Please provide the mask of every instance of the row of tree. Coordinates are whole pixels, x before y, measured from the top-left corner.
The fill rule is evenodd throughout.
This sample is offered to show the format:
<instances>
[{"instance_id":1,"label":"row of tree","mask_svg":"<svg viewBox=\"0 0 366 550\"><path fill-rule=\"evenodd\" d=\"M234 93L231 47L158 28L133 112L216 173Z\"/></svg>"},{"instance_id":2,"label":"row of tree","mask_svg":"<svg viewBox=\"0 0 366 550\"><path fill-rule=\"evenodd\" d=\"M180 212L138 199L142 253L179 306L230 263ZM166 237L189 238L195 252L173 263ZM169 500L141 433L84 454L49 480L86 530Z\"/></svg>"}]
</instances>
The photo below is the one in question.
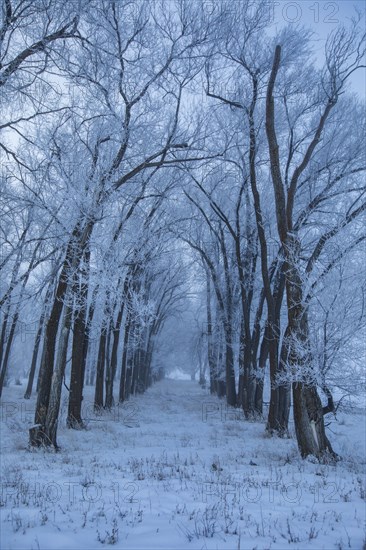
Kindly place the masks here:
<instances>
[{"instance_id":1,"label":"row of tree","mask_svg":"<svg viewBox=\"0 0 366 550\"><path fill-rule=\"evenodd\" d=\"M31 320L36 324L26 395L29 399L38 367L36 421L30 432L31 445L57 445L57 429L63 381L69 379L68 427L83 428L82 407L84 380L95 386L94 410L114 407L115 381L119 374L118 402L146 389L162 372L164 345L174 323L184 309L196 310L196 325L185 329L190 336L193 361L199 362L201 384L208 366L211 392L226 397L228 405L241 406L247 419L262 413L267 363L269 367L270 395L267 430L287 435L291 401L300 453L322 457L334 454L324 430L324 414L334 409L332 390L352 393L360 380L358 356L362 359L362 341L364 284L362 280L365 147L363 103L348 90L351 77L363 64L365 42L358 15L346 27L338 27L328 36L322 66L314 63L311 34L290 25L275 33L268 20L268 2L189 2L103 1L85 0L65 6L61 1L3 0L0 36L1 57L0 82L4 112L0 144L6 165L2 175L2 271L0 357L0 392L4 384L11 355L19 344L19 324ZM322 404L318 389L322 390L328 404ZM352 382L344 383L345 371Z\"/></svg>"}]
</instances>

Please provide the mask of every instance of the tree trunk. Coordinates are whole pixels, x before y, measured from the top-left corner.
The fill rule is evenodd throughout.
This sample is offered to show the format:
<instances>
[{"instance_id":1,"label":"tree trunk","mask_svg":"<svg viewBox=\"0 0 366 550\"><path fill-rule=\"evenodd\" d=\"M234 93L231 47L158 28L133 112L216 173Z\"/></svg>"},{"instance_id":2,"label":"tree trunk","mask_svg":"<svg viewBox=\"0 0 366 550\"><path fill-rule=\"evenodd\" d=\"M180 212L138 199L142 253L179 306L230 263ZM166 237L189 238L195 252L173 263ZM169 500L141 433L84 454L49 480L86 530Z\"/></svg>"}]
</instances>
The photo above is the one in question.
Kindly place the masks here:
<instances>
[{"instance_id":1,"label":"tree trunk","mask_svg":"<svg viewBox=\"0 0 366 550\"><path fill-rule=\"evenodd\" d=\"M127 358L126 379L125 398L128 399L133 391L133 376L135 368L135 357L136 353L135 348L135 329L136 331L135 322L132 325L132 330L130 328L130 335L132 331L133 338L129 338L127 353Z\"/></svg>"},{"instance_id":2,"label":"tree trunk","mask_svg":"<svg viewBox=\"0 0 366 550\"><path fill-rule=\"evenodd\" d=\"M243 409L245 415L246 417L247 405L247 400L248 398L247 393L247 389L245 385L245 362L244 358L245 352L245 339L244 322L243 317L241 321L239 340L239 355L238 359L239 375L238 390L237 401L237 405Z\"/></svg>"},{"instance_id":3,"label":"tree trunk","mask_svg":"<svg viewBox=\"0 0 366 550\"><path fill-rule=\"evenodd\" d=\"M211 282L209 274L206 269L206 304L207 326L207 354L209 367L210 383L210 394L216 393L216 377L214 355L212 337L213 337L212 322L211 297Z\"/></svg>"},{"instance_id":4,"label":"tree trunk","mask_svg":"<svg viewBox=\"0 0 366 550\"><path fill-rule=\"evenodd\" d=\"M148 364L148 355L150 336L151 331L148 327L143 330L143 336L140 349L140 361L138 377L137 384L137 393L143 393L146 389L146 385L147 371L149 367Z\"/></svg>"},{"instance_id":5,"label":"tree trunk","mask_svg":"<svg viewBox=\"0 0 366 550\"><path fill-rule=\"evenodd\" d=\"M221 335L217 344L216 365L216 378L217 394L219 398L226 396L226 380L223 378L224 374L222 371L223 367L222 368L223 362L223 344L222 339L223 341L222 335Z\"/></svg>"},{"instance_id":6,"label":"tree trunk","mask_svg":"<svg viewBox=\"0 0 366 550\"><path fill-rule=\"evenodd\" d=\"M72 359L70 379L70 385L67 424L69 428L79 429L85 427L81 415L83 396L83 392L88 344L87 309L88 283L90 252L88 248L85 252L83 260L84 264L81 268L79 275L80 287L75 283L75 290L77 306L77 310L74 316L73 332L72 351Z\"/></svg>"},{"instance_id":7,"label":"tree trunk","mask_svg":"<svg viewBox=\"0 0 366 550\"><path fill-rule=\"evenodd\" d=\"M152 359L153 351L154 343L153 345L154 335L154 325L149 332L146 349L146 358L145 379L144 377L145 391L151 384L151 371Z\"/></svg>"},{"instance_id":8,"label":"tree trunk","mask_svg":"<svg viewBox=\"0 0 366 550\"><path fill-rule=\"evenodd\" d=\"M57 334L59 321L61 314L63 305L62 301L67 285L66 281L60 280L57 290L55 299L50 317L47 323L44 341L44 347L42 355L42 360L40 368L39 385L36 408L35 419L35 424L38 429L31 433L30 444L37 446L48 442L44 438L45 432L44 432L49 401L53 370Z\"/></svg>"},{"instance_id":9,"label":"tree trunk","mask_svg":"<svg viewBox=\"0 0 366 550\"><path fill-rule=\"evenodd\" d=\"M278 412L277 417L279 434L284 436L288 434L288 425L291 402L291 384L286 381L286 377L288 369L288 344L289 330L287 326L283 339L281 351L278 372L279 380L277 384L278 388Z\"/></svg>"},{"instance_id":10,"label":"tree trunk","mask_svg":"<svg viewBox=\"0 0 366 550\"><path fill-rule=\"evenodd\" d=\"M5 353L0 374L0 398L1 396L5 377L7 369L14 337L19 317L20 306L22 301L26 286L29 279L39 245L37 245L33 252L28 269L23 280L19 297L15 309L8 338L6 345Z\"/></svg>"},{"instance_id":11,"label":"tree trunk","mask_svg":"<svg viewBox=\"0 0 366 550\"><path fill-rule=\"evenodd\" d=\"M260 347L258 362L258 367L263 374L261 382L260 387L256 393L256 411L263 415L263 401L264 379L266 366L269 352L268 333L267 323L266 323Z\"/></svg>"},{"instance_id":12,"label":"tree trunk","mask_svg":"<svg viewBox=\"0 0 366 550\"><path fill-rule=\"evenodd\" d=\"M227 405L235 407L237 404L237 400L235 382L234 361L234 357L232 344L231 337L231 332L227 336L225 351L226 378L226 393Z\"/></svg>"},{"instance_id":13,"label":"tree trunk","mask_svg":"<svg viewBox=\"0 0 366 550\"><path fill-rule=\"evenodd\" d=\"M245 326L246 322L243 321L243 327L240 336L240 353L242 357L242 390L241 404L244 414L247 419L253 415L254 411L255 384L253 380L251 353L250 330Z\"/></svg>"},{"instance_id":14,"label":"tree trunk","mask_svg":"<svg viewBox=\"0 0 366 550\"><path fill-rule=\"evenodd\" d=\"M137 348L134 353L133 368L133 372L131 388L131 394L134 395L136 394L140 368L141 368L141 348L140 335L138 335L137 338Z\"/></svg>"},{"instance_id":15,"label":"tree trunk","mask_svg":"<svg viewBox=\"0 0 366 550\"><path fill-rule=\"evenodd\" d=\"M57 441L57 435L58 419L60 407L62 388L62 383L65 372L69 337L71 324L72 312L72 307L65 304L64 309L65 309L63 318L61 323L60 332L55 369L53 373L48 409L46 418L45 431L46 436L42 444L53 445L56 450L58 448Z\"/></svg>"},{"instance_id":16,"label":"tree trunk","mask_svg":"<svg viewBox=\"0 0 366 550\"><path fill-rule=\"evenodd\" d=\"M120 403L124 402L126 398L126 383L127 359L128 345L131 326L130 315L131 314L127 313L125 324L124 335L123 350L122 354L121 375L120 379L119 400Z\"/></svg>"},{"instance_id":17,"label":"tree trunk","mask_svg":"<svg viewBox=\"0 0 366 550\"><path fill-rule=\"evenodd\" d=\"M31 366L29 374L28 382L24 398L29 399L32 393L34 377L35 375L39 350L42 335L44 327L49 303L51 299L53 290L53 282L51 281L48 286L46 293L42 314L41 314L37 331L34 344Z\"/></svg>"},{"instance_id":18,"label":"tree trunk","mask_svg":"<svg viewBox=\"0 0 366 550\"><path fill-rule=\"evenodd\" d=\"M1 398L4 383L5 377L7 370L11 349L12 344L15 333L16 328L19 315L18 309L15 313L11 323L11 327L6 345L5 352L3 360L3 363L1 367L0 378L0 396Z\"/></svg>"},{"instance_id":19,"label":"tree trunk","mask_svg":"<svg viewBox=\"0 0 366 550\"><path fill-rule=\"evenodd\" d=\"M288 364L299 380L293 383L293 399L295 430L299 448L302 458L312 454L320 460L330 457L335 458L336 456L326 436L324 423L323 408L317 391L315 378L313 372L312 359L310 349L307 312L303 304L302 285L302 280L296 264L300 247L296 238L292 236L289 240L287 256L292 262L287 271L286 284L286 289L288 308Z\"/></svg>"},{"instance_id":20,"label":"tree trunk","mask_svg":"<svg viewBox=\"0 0 366 550\"><path fill-rule=\"evenodd\" d=\"M48 437L45 433L45 427L47 414L49 403L54 363L57 336L60 318L62 313L63 306L63 302L68 286L68 275L71 269L76 269L79 260L80 250L79 245L84 247L93 226L87 227L82 237L80 235L80 227L78 223L74 230L68 246L57 286L54 300L49 319L47 321L44 339L44 344L40 369L39 382L35 416L35 426L30 429L30 445L35 446L40 446L43 442L48 445Z\"/></svg>"},{"instance_id":21,"label":"tree trunk","mask_svg":"<svg viewBox=\"0 0 366 550\"><path fill-rule=\"evenodd\" d=\"M44 361L45 347L44 342L45 338L43 335L43 345L42 350L40 363L38 375L37 380L36 390L37 394L38 394L40 386L40 382L42 377L42 366L44 366Z\"/></svg>"},{"instance_id":22,"label":"tree trunk","mask_svg":"<svg viewBox=\"0 0 366 550\"><path fill-rule=\"evenodd\" d=\"M67 427L77 429L84 428L84 424L81 415L82 402L87 350L86 325L86 321L85 312L80 311L75 314L73 329L72 354L72 360L70 380L70 388L68 408Z\"/></svg>"},{"instance_id":23,"label":"tree trunk","mask_svg":"<svg viewBox=\"0 0 366 550\"><path fill-rule=\"evenodd\" d=\"M0 365L2 364L2 360L6 346L6 338L8 334L7 327L8 322L9 318L10 308L9 304L6 305L8 306L5 310L5 312L3 316L3 320L1 333L0 340Z\"/></svg>"},{"instance_id":24,"label":"tree trunk","mask_svg":"<svg viewBox=\"0 0 366 550\"><path fill-rule=\"evenodd\" d=\"M226 343L225 348L225 360L226 382L226 392L227 404L231 406L236 406L237 402L234 365L233 338L233 304L232 287L230 275L230 271L227 251L226 247L224 234L221 228L220 230L220 246L222 253L224 269L226 293L226 316L225 313L225 305L221 309Z\"/></svg>"},{"instance_id":25,"label":"tree trunk","mask_svg":"<svg viewBox=\"0 0 366 550\"><path fill-rule=\"evenodd\" d=\"M275 121L274 88L281 60L281 45L276 45L274 59L267 89L266 104L266 128L270 157L270 166L276 206L277 229L285 255L284 273L286 274L286 287L288 322L287 340L288 344L288 364L295 381L293 385L294 417L296 434L299 448L302 458L312 454L321 460L330 454L334 457L335 455L325 434L323 413L320 399L317 392L310 349L308 320L306 308L303 301L303 283L299 269L299 260L301 252L301 244L292 227L292 217L293 205L299 176L306 167L319 140L327 117L333 104L329 101L321 118L312 141L309 146L301 164L297 167L291 180L286 204L285 188L282 179Z\"/></svg>"},{"instance_id":26,"label":"tree trunk","mask_svg":"<svg viewBox=\"0 0 366 550\"><path fill-rule=\"evenodd\" d=\"M39 324L36 335L35 340L32 357L31 365L29 373L28 381L26 390L24 395L24 399L30 399L32 392L34 379L36 368L38 355L44 323L44 316L43 313L40 319Z\"/></svg>"},{"instance_id":27,"label":"tree trunk","mask_svg":"<svg viewBox=\"0 0 366 550\"><path fill-rule=\"evenodd\" d=\"M120 334L121 325L124 311L124 302L123 300L119 309L116 324L113 330L113 339L111 356L110 367L110 376L107 383L106 379L106 393L105 408L109 410L113 405L113 386L117 368L118 350Z\"/></svg>"},{"instance_id":28,"label":"tree trunk","mask_svg":"<svg viewBox=\"0 0 366 550\"><path fill-rule=\"evenodd\" d=\"M3 316L3 320L1 333L0 340L0 366L2 363L5 348L7 332L7 326L9 318L11 306L11 295L17 284L17 277L21 264L22 250L20 246L12 271L11 279L9 288L5 295L6 296L1 307L4 311ZM19 244L20 245L24 243L25 237L29 228L29 225L23 232L20 239Z\"/></svg>"},{"instance_id":29,"label":"tree trunk","mask_svg":"<svg viewBox=\"0 0 366 550\"><path fill-rule=\"evenodd\" d=\"M278 350L279 328L276 324L274 318L268 320L268 347L269 353L270 375L270 381L271 385L270 392L270 403L267 424L267 429L270 433L275 432L281 433L281 429L278 416L279 412L279 395L277 379L278 367Z\"/></svg>"},{"instance_id":30,"label":"tree trunk","mask_svg":"<svg viewBox=\"0 0 366 550\"><path fill-rule=\"evenodd\" d=\"M241 252L241 244L238 235L235 240L236 260L240 287L240 291L242 315L242 319L240 331L239 348L239 383L237 405L242 407L245 417L249 418L254 411L254 387L252 383L251 362L251 345L250 322L250 302L246 286L248 283L248 265L250 259L246 258L245 262L246 272L244 270ZM247 239L249 232L249 227L247 227ZM239 233L239 221L237 224Z\"/></svg>"},{"instance_id":31,"label":"tree trunk","mask_svg":"<svg viewBox=\"0 0 366 550\"><path fill-rule=\"evenodd\" d=\"M110 346L113 329L113 320L112 317L109 321L109 324L107 334L106 342L105 365L105 391L104 408L106 408L106 399L107 391L111 396L113 402L113 394L111 376L110 350Z\"/></svg>"},{"instance_id":32,"label":"tree trunk","mask_svg":"<svg viewBox=\"0 0 366 550\"><path fill-rule=\"evenodd\" d=\"M97 364L96 375L95 391L94 404L94 409L96 412L100 411L103 407L104 378L104 374L106 354L106 347L107 333L105 328L102 328L100 336L99 345Z\"/></svg>"}]
</instances>

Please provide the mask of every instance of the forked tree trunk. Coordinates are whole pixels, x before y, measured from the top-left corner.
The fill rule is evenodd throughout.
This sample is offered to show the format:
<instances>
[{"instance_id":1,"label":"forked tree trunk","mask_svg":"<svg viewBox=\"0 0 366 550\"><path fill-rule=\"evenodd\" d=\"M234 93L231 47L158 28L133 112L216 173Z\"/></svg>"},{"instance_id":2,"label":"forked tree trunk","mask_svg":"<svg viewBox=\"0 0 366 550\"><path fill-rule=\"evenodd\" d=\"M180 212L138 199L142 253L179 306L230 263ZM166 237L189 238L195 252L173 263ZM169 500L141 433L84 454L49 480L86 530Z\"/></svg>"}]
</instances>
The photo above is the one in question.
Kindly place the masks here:
<instances>
[{"instance_id":1,"label":"forked tree trunk","mask_svg":"<svg viewBox=\"0 0 366 550\"><path fill-rule=\"evenodd\" d=\"M329 101L322 115L312 140L301 163L295 170L288 189L287 203L281 172L281 167L275 122L274 87L281 60L281 46L277 44L267 90L266 105L266 128L270 157L270 166L276 206L277 229L285 255L284 271L286 275L286 287L288 322L287 338L288 346L288 364L295 379L293 386L293 400L295 427L299 449L302 456L313 455L321 460L330 454L334 457L335 455L325 434L323 412L320 399L317 392L310 348L307 311L303 301L303 283L299 269L299 259L301 251L301 244L293 230L292 223L292 213L298 180L301 174L309 163L316 146L320 139L325 122L334 104Z\"/></svg>"},{"instance_id":2,"label":"forked tree trunk","mask_svg":"<svg viewBox=\"0 0 366 550\"><path fill-rule=\"evenodd\" d=\"M267 425L268 432L279 431L280 426L278 420L279 400L278 389L275 383L278 364L278 352L279 326L276 322L274 297L271 288L270 272L268 268L268 249L266 236L264 227L261 203L257 184L256 163L256 132L254 116L258 95L258 80L257 75L252 74L252 99L248 113L250 141L249 159L250 171L250 180L254 204L256 223L261 252L261 269L264 291L266 299L268 320L267 325L268 345L271 387L270 392L270 404Z\"/></svg>"}]
</instances>

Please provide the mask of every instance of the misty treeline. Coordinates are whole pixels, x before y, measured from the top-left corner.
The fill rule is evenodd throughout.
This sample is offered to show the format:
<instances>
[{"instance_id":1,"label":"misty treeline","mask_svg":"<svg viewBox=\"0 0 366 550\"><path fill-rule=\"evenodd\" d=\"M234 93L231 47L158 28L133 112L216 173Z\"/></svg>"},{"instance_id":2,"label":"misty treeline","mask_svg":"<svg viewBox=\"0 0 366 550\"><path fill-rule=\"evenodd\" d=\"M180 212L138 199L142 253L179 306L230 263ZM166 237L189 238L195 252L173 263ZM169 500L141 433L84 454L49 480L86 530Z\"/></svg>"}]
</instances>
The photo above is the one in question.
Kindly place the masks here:
<instances>
[{"instance_id":1,"label":"misty treeline","mask_svg":"<svg viewBox=\"0 0 366 550\"><path fill-rule=\"evenodd\" d=\"M269 1L131 0L2 0L0 87L1 91L1 277L0 392L8 381L8 369L29 376L24 398L37 391L34 425L30 428L30 445L57 447L57 429L63 385L68 389L68 428L83 429L82 406L84 383L95 387L94 408L97 413L118 405L162 376L169 347L174 349L174 325L186 333L187 359L200 366L200 382L207 378L211 393L226 398L228 405L242 408L247 420L263 417L263 387L269 380L270 398L266 427L269 433L287 436L291 403L300 453L320 458L337 458L325 434L324 416L335 409L335 400L362 390L362 375L365 284L364 280L365 138L364 106L349 82L364 63L363 23L359 14L332 28L325 43L316 41L310 31L294 25L282 26L279 32L271 22Z\"/></svg>"}]
</instances>

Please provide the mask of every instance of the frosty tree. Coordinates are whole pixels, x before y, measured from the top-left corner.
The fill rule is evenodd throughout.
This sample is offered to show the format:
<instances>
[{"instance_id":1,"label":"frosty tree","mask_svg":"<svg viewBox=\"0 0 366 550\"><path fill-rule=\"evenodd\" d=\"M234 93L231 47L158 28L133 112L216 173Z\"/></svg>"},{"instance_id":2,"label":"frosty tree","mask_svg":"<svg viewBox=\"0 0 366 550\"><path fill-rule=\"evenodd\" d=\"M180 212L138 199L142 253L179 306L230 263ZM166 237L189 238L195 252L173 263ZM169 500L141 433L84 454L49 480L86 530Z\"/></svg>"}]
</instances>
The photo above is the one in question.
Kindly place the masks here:
<instances>
[{"instance_id":1,"label":"frosty tree","mask_svg":"<svg viewBox=\"0 0 366 550\"><path fill-rule=\"evenodd\" d=\"M31 319L35 324L25 397L30 398L37 379L37 403L30 445L56 447L63 384L69 392L67 427L84 428L82 405L85 383L93 385L95 411L100 414L147 388L158 375L176 316L197 321L181 339L192 346L185 356L200 363L201 383L207 365L211 392L225 398L229 406L242 408L246 419L262 418L264 388L269 365L270 400L266 425L268 433L288 436L291 401L300 453L324 459L333 452L324 430L324 415L334 410L333 389L352 393L352 384L343 385L340 376L343 362L355 377L360 369L349 350L361 348L360 330L364 327L364 285L359 274L364 243L364 104L349 90L351 77L364 66L365 43L360 15L332 31L316 64L311 32L289 25L278 31L271 27L267 2L255 0L206 2L85 0L80 2L6 0L2 2L0 87L3 110L0 145L5 166L1 179L3 213L1 272L0 392L4 385L19 343L19 327Z\"/></svg>"}]
</instances>

